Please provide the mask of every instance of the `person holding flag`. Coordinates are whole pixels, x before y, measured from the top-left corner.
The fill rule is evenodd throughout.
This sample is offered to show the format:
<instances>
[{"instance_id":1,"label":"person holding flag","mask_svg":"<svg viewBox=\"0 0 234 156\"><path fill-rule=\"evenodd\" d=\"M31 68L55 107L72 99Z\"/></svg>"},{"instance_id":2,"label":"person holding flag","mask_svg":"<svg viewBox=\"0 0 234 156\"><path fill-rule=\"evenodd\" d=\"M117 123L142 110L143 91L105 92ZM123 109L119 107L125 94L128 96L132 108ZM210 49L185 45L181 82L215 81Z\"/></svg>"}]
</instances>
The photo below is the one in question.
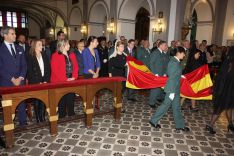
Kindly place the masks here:
<instances>
[{"instance_id":1,"label":"person holding flag","mask_svg":"<svg viewBox=\"0 0 234 156\"><path fill-rule=\"evenodd\" d=\"M166 72L168 63L169 61L169 57L166 53L166 51L168 48L166 41L160 41L156 50L152 51L151 55L150 56L150 61L149 65L150 69L155 76L166 76ZM154 88L150 90L149 102L149 106L152 108L155 108L155 103L159 103L159 101L163 99L163 92L162 88Z\"/></svg>"},{"instance_id":2,"label":"person holding flag","mask_svg":"<svg viewBox=\"0 0 234 156\"><path fill-rule=\"evenodd\" d=\"M168 64L167 71L168 78L164 91L167 93L163 102L159 107L156 112L152 117L149 122L153 127L157 128L161 128L160 124L158 124L159 120L164 116L170 107L172 107L176 130L181 130L186 132L191 130L189 128L185 126L185 123L181 112L180 99L180 85L182 73L182 67L180 61L181 60L185 57L185 49L182 47L178 47L174 49L174 52L175 56L171 58Z\"/></svg>"}]
</instances>

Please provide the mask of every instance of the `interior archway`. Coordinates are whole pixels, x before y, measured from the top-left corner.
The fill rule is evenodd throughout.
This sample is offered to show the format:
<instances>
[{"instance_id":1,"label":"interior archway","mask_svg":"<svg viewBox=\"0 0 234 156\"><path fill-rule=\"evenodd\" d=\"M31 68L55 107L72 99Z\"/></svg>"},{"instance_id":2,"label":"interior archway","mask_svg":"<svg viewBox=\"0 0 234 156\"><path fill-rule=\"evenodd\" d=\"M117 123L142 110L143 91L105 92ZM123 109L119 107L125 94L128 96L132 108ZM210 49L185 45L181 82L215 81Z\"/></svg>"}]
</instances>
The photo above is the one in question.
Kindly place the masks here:
<instances>
[{"instance_id":1,"label":"interior archway","mask_svg":"<svg viewBox=\"0 0 234 156\"><path fill-rule=\"evenodd\" d=\"M106 25L108 17L109 17L108 14L108 10L103 3L99 2L101 3L97 3L92 6L89 14L89 25L88 29L89 34L91 34L95 36L100 36L104 35L106 29Z\"/></svg>"},{"instance_id":2,"label":"interior archway","mask_svg":"<svg viewBox=\"0 0 234 156\"><path fill-rule=\"evenodd\" d=\"M149 20L150 13L144 8L142 6L138 11L136 17L135 33L135 38L139 40L144 39L148 39L149 35L149 34L150 18Z\"/></svg>"}]
</instances>

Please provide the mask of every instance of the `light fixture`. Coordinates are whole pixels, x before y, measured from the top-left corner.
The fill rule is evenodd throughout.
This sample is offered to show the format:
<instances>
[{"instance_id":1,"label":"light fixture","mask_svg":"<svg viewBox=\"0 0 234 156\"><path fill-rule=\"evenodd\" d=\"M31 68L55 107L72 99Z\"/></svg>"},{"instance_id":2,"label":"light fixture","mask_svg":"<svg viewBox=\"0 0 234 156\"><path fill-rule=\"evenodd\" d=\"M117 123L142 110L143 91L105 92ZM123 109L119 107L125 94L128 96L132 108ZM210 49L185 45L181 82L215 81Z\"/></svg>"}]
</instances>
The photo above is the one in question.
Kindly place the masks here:
<instances>
[{"instance_id":1,"label":"light fixture","mask_svg":"<svg viewBox=\"0 0 234 156\"><path fill-rule=\"evenodd\" d=\"M82 22L84 23L81 25L81 30L80 30L83 36L86 36L87 34L87 26L86 22Z\"/></svg>"},{"instance_id":2,"label":"light fixture","mask_svg":"<svg viewBox=\"0 0 234 156\"><path fill-rule=\"evenodd\" d=\"M155 32L160 34L161 33L163 32L163 13L164 12L160 11L158 17L158 22L157 20L156 25L153 26L152 30L155 34Z\"/></svg>"},{"instance_id":3,"label":"light fixture","mask_svg":"<svg viewBox=\"0 0 234 156\"><path fill-rule=\"evenodd\" d=\"M54 29L52 27L49 32L50 35L54 35Z\"/></svg>"},{"instance_id":4,"label":"light fixture","mask_svg":"<svg viewBox=\"0 0 234 156\"><path fill-rule=\"evenodd\" d=\"M110 22L107 24L107 32L111 33L112 35L115 31L115 27L114 18L111 18Z\"/></svg>"}]
</instances>

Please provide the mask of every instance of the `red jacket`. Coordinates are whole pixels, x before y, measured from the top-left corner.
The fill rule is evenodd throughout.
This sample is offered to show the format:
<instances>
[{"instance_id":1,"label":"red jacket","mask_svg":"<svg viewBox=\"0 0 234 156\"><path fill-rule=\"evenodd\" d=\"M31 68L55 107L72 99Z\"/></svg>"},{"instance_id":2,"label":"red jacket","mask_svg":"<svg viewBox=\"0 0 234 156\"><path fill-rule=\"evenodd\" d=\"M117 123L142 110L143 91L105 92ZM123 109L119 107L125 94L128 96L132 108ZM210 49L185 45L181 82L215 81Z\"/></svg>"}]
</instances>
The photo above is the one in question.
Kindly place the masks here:
<instances>
[{"instance_id":1,"label":"red jacket","mask_svg":"<svg viewBox=\"0 0 234 156\"><path fill-rule=\"evenodd\" d=\"M60 53L56 52L52 55L51 62L51 82L58 82L67 81L68 78L66 76L66 63L65 58L63 54L58 54ZM69 54L69 57L73 65L72 77L76 79L78 78L78 65L76 56L73 52Z\"/></svg>"}]
</instances>

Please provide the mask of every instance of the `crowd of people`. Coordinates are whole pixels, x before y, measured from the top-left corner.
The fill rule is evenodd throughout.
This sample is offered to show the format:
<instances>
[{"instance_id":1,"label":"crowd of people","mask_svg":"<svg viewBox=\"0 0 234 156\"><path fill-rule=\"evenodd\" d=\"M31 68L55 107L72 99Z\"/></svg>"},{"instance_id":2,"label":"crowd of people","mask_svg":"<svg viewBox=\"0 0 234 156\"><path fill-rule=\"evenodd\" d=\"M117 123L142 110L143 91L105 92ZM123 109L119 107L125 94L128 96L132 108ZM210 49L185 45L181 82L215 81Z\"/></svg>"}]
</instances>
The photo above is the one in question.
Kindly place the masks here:
<instances>
[{"instance_id":1,"label":"crowd of people","mask_svg":"<svg viewBox=\"0 0 234 156\"><path fill-rule=\"evenodd\" d=\"M207 124L206 129L213 134L215 133L213 126L218 117L223 110L227 110L227 115L229 124L228 129L234 132L234 127L232 121L232 110L234 106L234 101L230 98L234 96L234 51L233 47L219 47L216 45L207 45L207 41L203 40L201 44L196 40L191 42L187 40L181 41L171 41L170 48L167 42L159 39L153 44L153 48L150 49L150 44L148 40L126 39L123 35L116 40L107 42L105 37L101 37L89 36L87 40L71 41L67 40L63 31L58 31L56 40L49 42L45 39L41 39L27 40L25 35L21 34L16 36L14 28L4 26L1 30L1 34L4 40L0 45L0 86L18 86L28 84L50 83L76 80L80 78L89 79L103 77L127 76L128 65L126 60L127 56L131 56L144 63L151 71L156 76L168 76L169 78L164 89L160 88L154 88L150 90L148 105L155 109L156 104L160 104L156 112L150 120L150 124L156 128L162 127L157 123L171 106L172 107L176 125L176 129L186 131L191 130L185 125L181 110L181 104L185 100L180 98L180 79L182 75L191 72L205 64L208 64L212 80L215 80L217 74L214 69L222 66L216 80L214 90L214 112L210 124ZM58 112L59 118L63 118L67 116L74 116L74 102L75 94L70 93L64 96L59 104ZM45 109L43 104L38 100L33 100L34 110L37 122L45 122ZM17 111L20 125L23 126L27 124L26 115L26 105L23 101L19 106ZM127 93L127 99L133 102L137 101L136 94L136 90L125 87L125 83L123 81L123 93ZM199 111L195 100L191 100L190 110L194 112Z\"/></svg>"}]
</instances>

